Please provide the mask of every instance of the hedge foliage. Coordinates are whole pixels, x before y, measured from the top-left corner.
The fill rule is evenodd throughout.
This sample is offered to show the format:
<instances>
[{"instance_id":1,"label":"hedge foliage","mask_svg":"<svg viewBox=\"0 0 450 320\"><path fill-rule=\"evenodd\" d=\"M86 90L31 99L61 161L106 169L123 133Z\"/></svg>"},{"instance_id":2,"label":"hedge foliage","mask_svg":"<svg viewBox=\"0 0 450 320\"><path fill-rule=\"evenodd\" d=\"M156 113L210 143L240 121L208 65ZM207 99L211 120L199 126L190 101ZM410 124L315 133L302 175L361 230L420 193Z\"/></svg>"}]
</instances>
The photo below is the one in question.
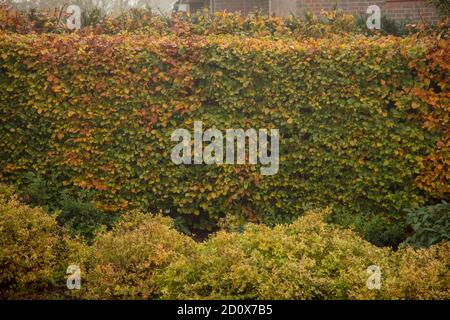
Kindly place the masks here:
<instances>
[{"instance_id":1,"label":"hedge foliage","mask_svg":"<svg viewBox=\"0 0 450 320\"><path fill-rule=\"evenodd\" d=\"M59 297L65 288L65 270L71 262L72 252L77 252L79 256L83 251L84 245L75 239L71 239L63 229L58 225L54 216L48 214L40 208L32 208L22 205L13 194L12 189L1 185L0 190L0 299L31 299L54 298Z\"/></svg>"},{"instance_id":2,"label":"hedge foliage","mask_svg":"<svg viewBox=\"0 0 450 320\"><path fill-rule=\"evenodd\" d=\"M181 234L172 228L173 221L168 217L156 216L136 212L125 216L108 232L100 233L92 244L90 256L83 260L95 262L85 266L88 268L93 265L86 278L88 285L86 292L86 297L92 299L104 298L109 299L157 299L161 297L161 284L158 280L157 275L171 264L192 254L195 248L195 241L187 236Z\"/></svg>"},{"instance_id":3,"label":"hedge foliage","mask_svg":"<svg viewBox=\"0 0 450 320\"><path fill-rule=\"evenodd\" d=\"M272 229L262 225L248 225L243 233L232 233L220 232L205 243L200 245L195 255L189 259L179 260L162 272L163 297L171 299L373 299L446 299L450 293L448 286L448 269L449 247L446 243L423 250L414 251L410 248L403 248L394 253L390 249L377 247L363 240L352 231L341 229L323 222L330 210L310 212L290 225L278 226ZM369 290L366 283L368 278L367 267L373 265L380 266L382 275L382 290Z\"/></svg>"},{"instance_id":4,"label":"hedge foliage","mask_svg":"<svg viewBox=\"0 0 450 320\"><path fill-rule=\"evenodd\" d=\"M443 242L426 249L401 248L395 252L388 248L379 248L367 242L353 232L324 222L329 210L310 212L289 225L271 227L249 224L242 233L219 232L203 243L198 243L173 229L171 219L155 215L133 212L123 216L112 229L99 232L91 246L70 237L66 231L57 225L55 217L38 208L33 209L21 204L13 197L6 195L1 186L0 207L0 295L2 299L25 298L32 299L55 298L86 299L244 299L449 299L450 295L448 284L450 252L448 243ZM81 290L66 290L65 269L74 264L81 268ZM368 290L367 285L368 276L367 268L374 264L381 268L381 290Z\"/></svg>"},{"instance_id":5,"label":"hedge foliage","mask_svg":"<svg viewBox=\"0 0 450 320\"><path fill-rule=\"evenodd\" d=\"M248 221L274 223L293 220L307 206L323 207L333 204L338 212L382 216L385 225L403 218L402 209L425 204L434 199L449 199L448 60L448 39L347 36L301 40L230 36L172 36L155 37L144 34L96 35L14 34L2 32L0 37L0 180L25 186L30 172L62 189L67 189L75 197L84 190L94 191L91 200L102 211L120 211L137 208L153 212L168 210L176 217L187 217L195 228L211 230L224 215L239 217ZM280 129L280 171L275 176L261 176L257 165L177 166L171 162L171 133L180 127L192 131L194 120L202 120L204 129L215 127L222 131L231 128Z\"/></svg>"}]
</instances>

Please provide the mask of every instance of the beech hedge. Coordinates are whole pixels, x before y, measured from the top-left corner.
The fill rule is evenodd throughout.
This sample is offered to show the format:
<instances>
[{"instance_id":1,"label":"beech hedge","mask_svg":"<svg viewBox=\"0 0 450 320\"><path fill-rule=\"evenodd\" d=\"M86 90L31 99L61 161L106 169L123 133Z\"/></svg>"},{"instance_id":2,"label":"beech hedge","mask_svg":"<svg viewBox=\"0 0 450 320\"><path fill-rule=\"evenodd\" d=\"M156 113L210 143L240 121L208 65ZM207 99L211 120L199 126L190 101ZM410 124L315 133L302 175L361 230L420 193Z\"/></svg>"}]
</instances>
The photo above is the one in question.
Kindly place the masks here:
<instances>
[{"instance_id":1,"label":"beech hedge","mask_svg":"<svg viewBox=\"0 0 450 320\"><path fill-rule=\"evenodd\" d=\"M448 85L448 40L426 38L368 37L357 35L302 40L222 35L196 36L152 36L144 33L109 35L79 34L33 34L23 35L0 32L0 181L25 186L30 172L75 195L88 190L92 192L91 201L100 209L106 211L124 211L135 208L153 212L170 212L171 216L186 220L194 228L212 230L222 217L231 216L247 221L272 224L292 220L307 208L333 205L336 211L356 216L379 215L387 225L404 218L403 209L428 203L437 199L449 199ZM175 129L184 128L192 132L194 121L203 121L203 128L279 129L280 135L280 167L277 175L261 176L259 165L175 165L171 160L171 151L175 144L170 137Z\"/></svg>"}]
</instances>

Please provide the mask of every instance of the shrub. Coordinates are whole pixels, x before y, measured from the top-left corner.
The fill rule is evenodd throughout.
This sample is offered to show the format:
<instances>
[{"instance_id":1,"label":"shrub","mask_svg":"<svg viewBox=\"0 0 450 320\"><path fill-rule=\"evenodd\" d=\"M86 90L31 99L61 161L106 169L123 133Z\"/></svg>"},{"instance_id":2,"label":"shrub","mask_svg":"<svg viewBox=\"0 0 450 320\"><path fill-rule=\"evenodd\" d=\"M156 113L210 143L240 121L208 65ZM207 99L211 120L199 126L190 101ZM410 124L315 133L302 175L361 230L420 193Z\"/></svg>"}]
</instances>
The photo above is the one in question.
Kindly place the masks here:
<instances>
[{"instance_id":1,"label":"shrub","mask_svg":"<svg viewBox=\"0 0 450 320\"><path fill-rule=\"evenodd\" d=\"M57 218L59 223L70 228L72 235L76 236L78 235L89 241L91 241L94 237L95 233L103 227L111 227L116 217L112 214L106 214L95 207L92 203L74 199L64 194L59 204L60 209Z\"/></svg>"},{"instance_id":2,"label":"shrub","mask_svg":"<svg viewBox=\"0 0 450 320\"><path fill-rule=\"evenodd\" d=\"M179 233L172 228L172 220L159 216L146 215L141 213L133 213L122 217L111 231L99 234L92 245L90 258L84 260L95 262L88 272L85 286L86 292L83 296L92 299L154 299L159 297L161 284L155 281L155 276L170 264L188 254L193 249L194 241L190 238Z\"/></svg>"},{"instance_id":3,"label":"shrub","mask_svg":"<svg viewBox=\"0 0 450 320\"><path fill-rule=\"evenodd\" d=\"M16 191L15 190L13 187L3 184L0 184L0 201L2 201L2 203L7 201L13 197Z\"/></svg>"},{"instance_id":4,"label":"shrub","mask_svg":"<svg viewBox=\"0 0 450 320\"><path fill-rule=\"evenodd\" d=\"M72 256L71 249L78 247L79 249L83 246L67 237L57 223L54 216L48 214L39 208L32 208L20 204L14 195L12 196L8 187L1 186L0 205L0 270L0 299L14 299L19 298L34 299L53 298L60 297L64 294L65 284L64 274Z\"/></svg>"},{"instance_id":5,"label":"shrub","mask_svg":"<svg viewBox=\"0 0 450 320\"><path fill-rule=\"evenodd\" d=\"M410 247L402 247L395 252L388 248L379 248L367 242L353 232L324 222L330 210L311 212L291 224L272 228L262 225L248 224L242 233L221 231L203 243L197 243L187 236L176 231L170 218L134 212L121 217L112 230L99 232L91 246L75 239L70 239L57 224L54 217L37 208L32 209L17 202L8 187L0 186L0 207L0 299L24 298L29 299L58 298L81 299L286 299L448 299L450 295L448 285L450 250L448 242L417 250ZM81 290L67 291L65 269L73 263L81 268ZM381 268L381 290L367 289L367 267L375 264Z\"/></svg>"},{"instance_id":6,"label":"shrub","mask_svg":"<svg viewBox=\"0 0 450 320\"><path fill-rule=\"evenodd\" d=\"M376 247L363 240L354 233L323 222L324 212L313 212L286 226L278 226L272 229L261 225L249 225L243 234L220 232L208 241L199 245L194 257L177 260L165 269L159 281L164 284L163 298L176 299L448 299L450 292L448 286L448 267L449 247L447 243L429 249L416 251L410 248L403 248L394 253L391 249ZM367 268L372 265L381 267L382 285L381 290L369 290L367 286L368 277Z\"/></svg>"},{"instance_id":7,"label":"shrub","mask_svg":"<svg viewBox=\"0 0 450 320\"><path fill-rule=\"evenodd\" d=\"M358 215L344 211L334 210L333 214L330 216L329 221L345 227L352 228L362 235L363 235L366 240L378 246L389 246L396 249L400 243L407 237L408 233L406 224L402 216L396 215L386 215L368 214L362 213Z\"/></svg>"},{"instance_id":8,"label":"shrub","mask_svg":"<svg viewBox=\"0 0 450 320\"><path fill-rule=\"evenodd\" d=\"M51 212L55 211L59 208L58 204L60 200L61 193L58 187L59 184L55 181L54 177L49 177L37 176L31 172L23 177L23 183L20 184L20 188L18 188L18 194L23 202L33 207L41 207L46 211Z\"/></svg>"},{"instance_id":9,"label":"shrub","mask_svg":"<svg viewBox=\"0 0 450 320\"><path fill-rule=\"evenodd\" d=\"M414 232L406 239L405 243L409 244L415 247L427 247L441 241L450 241L450 204L444 201L442 203L431 206L413 208L407 210L406 222Z\"/></svg>"},{"instance_id":10,"label":"shrub","mask_svg":"<svg viewBox=\"0 0 450 320\"><path fill-rule=\"evenodd\" d=\"M96 231L103 226L110 227L116 217L114 214L107 214L98 209L90 202L91 192L82 190L76 194L69 195L70 191L63 189L58 189L57 177L52 176L45 178L31 173L26 176L23 184L18 193L20 196L21 200L33 207L41 207L46 211L55 214L59 224L68 228L74 236L81 236L90 241L92 240Z\"/></svg>"},{"instance_id":11,"label":"shrub","mask_svg":"<svg viewBox=\"0 0 450 320\"><path fill-rule=\"evenodd\" d=\"M411 247L403 248L395 252L392 258L394 263L391 269L387 269L382 296L387 299L439 299L448 300L450 295L450 289L448 285L449 273L450 247L448 242L439 244L426 249L421 249L415 250Z\"/></svg>"}]
</instances>

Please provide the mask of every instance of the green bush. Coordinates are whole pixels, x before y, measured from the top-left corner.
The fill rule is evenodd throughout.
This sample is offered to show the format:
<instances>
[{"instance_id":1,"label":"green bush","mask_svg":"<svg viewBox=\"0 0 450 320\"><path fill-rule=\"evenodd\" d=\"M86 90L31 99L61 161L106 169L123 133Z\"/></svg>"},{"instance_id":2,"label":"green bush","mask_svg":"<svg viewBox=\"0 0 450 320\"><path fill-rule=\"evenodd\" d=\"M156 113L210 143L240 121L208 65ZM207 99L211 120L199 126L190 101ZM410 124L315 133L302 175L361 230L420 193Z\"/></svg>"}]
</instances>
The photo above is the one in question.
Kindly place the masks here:
<instances>
[{"instance_id":1,"label":"green bush","mask_svg":"<svg viewBox=\"0 0 450 320\"><path fill-rule=\"evenodd\" d=\"M25 178L25 180L19 191L21 200L33 207L41 207L48 212L56 213L58 223L62 226L68 227L73 235L78 235L83 237L90 242L93 239L95 232L103 226L110 227L116 217L114 214L106 214L97 208L90 202L91 192L81 190L78 194L70 195L63 189L58 189L58 184L55 177L50 177L46 178L29 173Z\"/></svg>"},{"instance_id":2,"label":"green bush","mask_svg":"<svg viewBox=\"0 0 450 320\"><path fill-rule=\"evenodd\" d=\"M110 227L113 223L115 219L115 216L111 214L106 214L98 209L89 202L76 200L66 195L63 195L58 207L60 207L57 218L58 221L61 225L69 227L73 235L77 235L81 236L90 242L94 237L95 233L103 227Z\"/></svg>"},{"instance_id":3,"label":"green bush","mask_svg":"<svg viewBox=\"0 0 450 320\"><path fill-rule=\"evenodd\" d=\"M442 203L431 206L413 208L407 210L406 222L413 231L411 235L406 239L405 243L409 244L415 247L427 247L441 241L450 241L450 204L444 201Z\"/></svg>"},{"instance_id":4,"label":"green bush","mask_svg":"<svg viewBox=\"0 0 450 320\"><path fill-rule=\"evenodd\" d=\"M358 215L344 211L334 210L333 214L327 219L331 222L339 225L357 230L365 239L378 246L389 246L395 248L407 237L408 233L407 227L403 217L398 215L387 215L368 214L362 213Z\"/></svg>"}]
</instances>

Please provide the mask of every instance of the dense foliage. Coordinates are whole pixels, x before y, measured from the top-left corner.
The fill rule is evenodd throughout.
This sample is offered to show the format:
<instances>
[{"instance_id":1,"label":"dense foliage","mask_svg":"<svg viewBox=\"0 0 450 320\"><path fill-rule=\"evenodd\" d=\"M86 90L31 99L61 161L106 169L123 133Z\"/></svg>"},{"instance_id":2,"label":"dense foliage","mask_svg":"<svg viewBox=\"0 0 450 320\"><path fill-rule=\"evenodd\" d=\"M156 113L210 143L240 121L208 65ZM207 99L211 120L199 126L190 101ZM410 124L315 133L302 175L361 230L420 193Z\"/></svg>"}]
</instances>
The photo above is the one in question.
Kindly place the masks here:
<instances>
[{"instance_id":1,"label":"dense foliage","mask_svg":"<svg viewBox=\"0 0 450 320\"><path fill-rule=\"evenodd\" d=\"M290 225L271 227L249 224L242 233L220 232L203 243L196 243L190 237L180 234L171 227L172 222L169 218L136 212L124 215L110 231L104 230L98 233L90 247L77 239L71 239L65 230L58 226L55 217L38 208L33 209L18 202L7 187L0 186L0 296L5 299L17 298L124 299L190 299L194 298L239 299L449 299L450 295L448 284L450 253L448 243L441 243L425 249L400 248L396 253L388 248L379 248L367 242L353 232L323 222L330 210L310 212ZM81 267L81 290L66 290L65 270L72 263ZM381 290L369 290L367 286L368 277L367 268L374 264L381 268Z\"/></svg>"},{"instance_id":2,"label":"dense foliage","mask_svg":"<svg viewBox=\"0 0 450 320\"><path fill-rule=\"evenodd\" d=\"M416 247L426 247L438 242L450 240L450 204L444 201L442 203L430 206L413 208L407 210L407 216L406 220L408 225L413 229L413 233L405 242Z\"/></svg>"},{"instance_id":3,"label":"dense foliage","mask_svg":"<svg viewBox=\"0 0 450 320\"><path fill-rule=\"evenodd\" d=\"M70 259L72 250L82 252L83 244L69 238L66 233L58 224L54 216L48 214L40 208L32 208L20 204L16 197L12 194L12 190L2 185L0 189L0 299L12 298L41 299L45 297L57 297L65 290L65 269L71 263Z\"/></svg>"},{"instance_id":4,"label":"dense foliage","mask_svg":"<svg viewBox=\"0 0 450 320\"><path fill-rule=\"evenodd\" d=\"M449 41L442 38L422 38L368 37L356 35L301 40L215 35L152 36L145 34L96 35L92 34L36 34L24 35L2 32L0 36L0 176L3 181L16 184L22 189L29 187L29 174L44 180L52 190L63 190L73 199L84 199L100 210L114 212L135 208L155 212L169 211L173 217L184 217L190 227L206 230L214 229L219 219L229 215L248 221L272 224L292 220L307 207L334 206L338 221L351 225L363 220L361 230L376 244L396 244L403 240L404 209L426 204L437 199L448 199L449 191L448 67ZM261 176L257 166L179 166L171 163L171 133L178 128L193 130L193 120L202 120L205 128L279 128L281 135L280 172L273 176ZM80 233L93 233L88 224Z\"/></svg>"},{"instance_id":5,"label":"dense foliage","mask_svg":"<svg viewBox=\"0 0 450 320\"><path fill-rule=\"evenodd\" d=\"M164 298L179 299L379 299L441 299L448 296L448 268L447 264L449 249L447 244L416 251L409 248L403 248L394 253L389 249L378 248L363 240L352 231L340 229L333 225L326 224L322 221L328 211L310 212L290 225L278 226L273 229L260 225L249 225L242 234L221 232L199 247L195 255L189 259L180 260L170 266L162 273ZM382 274L382 290L369 290L366 284L368 278L367 267L373 265L380 266Z\"/></svg>"},{"instance_id":6,"label":"dense foliage","mask_svg":"<svg viewBox=\"0 0 450 320\"><path fill-rule=\"evenodd\" d=\"M0 298L175 299L449 299L450 135L449 54L448 21L434 27L412 26L401 28L383 19L384 31L368 31L363 22L340 11L324 12L322 17L282 18L253 14L246 17L230 13L158 16L144 10L131 10L117 17L105 16L99 11L83 11L83 29L73 32L66 30L64 8L47 11L20 11L0 4L0 182L14 185L17 191L0 184ZM280 171L274 176L261 176L260 165L175 165L171 160L171 132L182 127L192 132L194 121L201 121L206 128L280 129ZM66 290L66 268L74 263L82 269L82 290ZM368 265L382 267L382 290L367 289ZM391 31L407 37L384 36ZM198 243L185 233L206 241Z\"/></svg>"}]
</instances>

